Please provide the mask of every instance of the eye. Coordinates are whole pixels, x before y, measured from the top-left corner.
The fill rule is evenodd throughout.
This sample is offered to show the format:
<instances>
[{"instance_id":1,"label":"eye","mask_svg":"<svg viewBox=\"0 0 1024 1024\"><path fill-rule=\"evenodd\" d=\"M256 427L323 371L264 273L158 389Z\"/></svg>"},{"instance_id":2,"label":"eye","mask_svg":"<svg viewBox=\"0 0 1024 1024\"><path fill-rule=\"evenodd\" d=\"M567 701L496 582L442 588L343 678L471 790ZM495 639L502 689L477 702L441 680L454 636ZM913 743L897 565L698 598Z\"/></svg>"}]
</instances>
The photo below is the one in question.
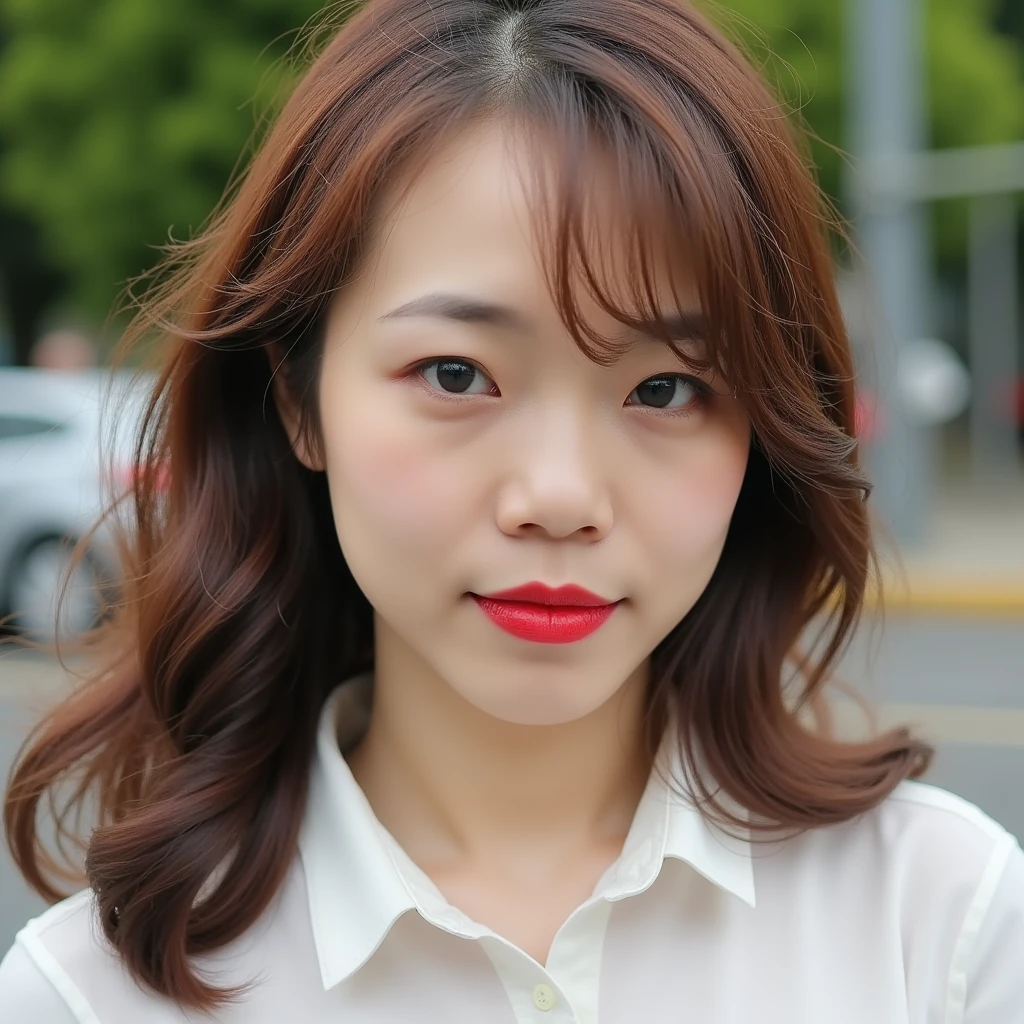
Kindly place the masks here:
<instances>
[{"instance_id":1,"label":"eye","mask_svg":"<svg viewBox=\"0 0 1024 1024\"><path fill-rule=\"evenodd\" d=\"M668 373L649 378L637 386L627 399L628 404L639 404L646 409L663 410L670 414L683 415L696 411L711 392L711 388L702 380L682 374ZM437 397L444 399L460 396L487 395L496 393L497 389L493 382L477 365L462 358L444 357L420 363L414 370ZM639 402L631 403L634 395Z\"/></svg>"},{"instance_id":2,"label":"eye","mask_svg":"<svg viewBox=\"0 0 1024 1024\"><path fill-rule=\"evenodd\" d=\"M647 408L665 410L671 413L682 413L694 411L712 390L702 380L681 374L665 374L649 378L637 386L629 396L630 400L635 396Z\"/></svg>"},{"instance_id":3,"label":"eye","mask_svg":"<svg viewBox=\"0 0 1024 1024\"><path fill-rule=\"evenodd\" d=\"M419 364L417 371L433 390L439 392L442 396L462 394L488 394L493 387L493 382L474 364L462 359L446 357ZM477 382L485 385L482 390L473 388Z\"/></svg>"}]
</instances>

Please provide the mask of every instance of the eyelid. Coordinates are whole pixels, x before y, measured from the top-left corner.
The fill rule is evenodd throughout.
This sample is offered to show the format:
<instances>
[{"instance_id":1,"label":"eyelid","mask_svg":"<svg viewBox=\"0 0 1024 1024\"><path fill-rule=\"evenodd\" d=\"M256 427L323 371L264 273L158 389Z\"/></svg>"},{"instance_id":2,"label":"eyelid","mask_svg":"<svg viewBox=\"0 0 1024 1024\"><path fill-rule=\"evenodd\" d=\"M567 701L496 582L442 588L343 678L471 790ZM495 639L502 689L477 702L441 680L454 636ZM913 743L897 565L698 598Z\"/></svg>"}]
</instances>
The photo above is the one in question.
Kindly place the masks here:
<instances>
[{"instance_id":1,"label":"eyelid","mask_svg":"<svg viewBox=\"0 0 1024 1024\"><path fill-rule=\"evenodd\" d=\"M409 372L428 390L430 394L443 400L460 401L471 398L492 397L487 395L465 395L445 392L431 387L423 377L423 372L427 367L446 362L454 362L461 363L474 368L492 384L496 387L492 377L475 361L466 357L446 355L423 360L414 365Z\"/></svg>"},{"instance_id":2,"label":"eyelid","mask_svg":"<svg viewBox=\"0 0 1024 1024\"><path fill-rule=\"evenodd\" d=\"M683 418L693 415L698 412L701 405L713 397L716 393L713 387L707 382L698 377L678 371L669 371L649 375L637 384L630 393L631 396L643 383L652 380L675 378L682 380L694 389L695 395L694 401L680 408L673 409L635 405L630 407L639 409L646 415L653 415Z\"/></svg>"},{"instance_id":3,"label":"eyelid","mask_svg":"<svg viewBox=\"0 0 1024 1024\"><path fill-rule=\"evenodd\" d=\"M444 401L461 402L472 398L493 397L489 395L468 395L456 393L449 393L434 388L427 383L423 377L422 371L430 366L448 361L461 363L475 368L496 387L492 377L475 361L467 357L446 355L422 360L412 366L409 371L428 391L430 395ZM631 390L630 394L646 381L667 378L678 378L691 385L697 393L698 401L714 396L717 392L711 384L698 376L677 370L671 370L650 374L641 379ZM671 416L681 416L692 415L693 411L687 407L676 410L663 410L655 407L629 406L644 410L648 413Z\"/></svg>"}]
</instances>

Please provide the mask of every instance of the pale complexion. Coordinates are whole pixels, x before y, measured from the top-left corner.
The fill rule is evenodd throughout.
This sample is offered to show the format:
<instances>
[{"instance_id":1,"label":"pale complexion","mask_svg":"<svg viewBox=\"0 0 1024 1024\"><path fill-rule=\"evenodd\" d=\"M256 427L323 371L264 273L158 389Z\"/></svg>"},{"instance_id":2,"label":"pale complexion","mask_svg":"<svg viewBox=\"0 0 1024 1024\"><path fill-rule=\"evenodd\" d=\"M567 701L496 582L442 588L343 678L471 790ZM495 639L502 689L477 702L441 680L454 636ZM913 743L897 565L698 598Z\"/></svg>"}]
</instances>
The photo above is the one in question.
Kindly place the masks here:
<instances>
[{"instance_id":1,"label":"pale complexion","mask_svg":"<svg viewBox=\"0 0 1024 1024\"><path fill-rule=\"evenodd\" d=\"M561 321L546 284L532 231L530 187L509 157L518 144L495 126L468 131L429 162L406 194L386 206L368 269L338 293L330 309L320 383L322 459L302 446L287 397L277 397L300 459L327 475L338 536L352 573L375 610L375 700L368 733L346 756L379 819L453 904L544 962L555 932L619 854L650 768L640 740L649 654L700 597L719 559L747 463L750 424L725 383L708 376L709 395L680 379L666 407L654 406L635 389L651 379L688 372L666 346L645 339L609 367L598 366L578 350ZM535 580L554 586L574 582L620 604L602 629L575 643L545 644L513 638L485 617L471 597ZM512 314L493 323L454 320L437 313L388 314L438 293L505 308ZM582 296L589 322L617 338L624 327ZM430 361L459 361L472 381L462 393L450 390L451 374Z\"/></svg>"}]
</instances>

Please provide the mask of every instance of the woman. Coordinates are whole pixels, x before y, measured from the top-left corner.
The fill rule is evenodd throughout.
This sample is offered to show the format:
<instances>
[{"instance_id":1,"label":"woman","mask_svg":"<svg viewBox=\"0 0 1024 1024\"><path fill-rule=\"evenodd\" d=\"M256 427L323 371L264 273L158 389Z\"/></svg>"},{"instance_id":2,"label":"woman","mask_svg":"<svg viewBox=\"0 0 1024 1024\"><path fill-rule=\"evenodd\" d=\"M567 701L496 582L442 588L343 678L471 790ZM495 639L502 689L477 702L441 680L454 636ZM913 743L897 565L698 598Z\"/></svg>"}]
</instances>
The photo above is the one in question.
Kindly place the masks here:
<instances>
[{"instance_id":1,"label":"woman","mask_svg":"<svg viewBox=\"0 0 1024 1024\"><path fill-rule=\"evenodd\" d=\"M103 667L45 720L23 750L6 799L7 835L24 877L51 900L62 897L36 841L36 807L68 778L80 782L72 806L96 793L101 820L87 843L88 886L27 925L0 970L0 995L10 1023L187 1021L206 1011L221 1021L522 1021L998 1024L1024 1019L1024 854L1006 831L963 800L918 782L932 752L902 729L846 743L813 724L826 674L857 620L872 564L866 494L853 433L852 365L834 289L820 200L779 108L735 50L682 0L372 0L346 21L305 76L240 187L136 323L134 339L161 332L162 376L139 456L124 597L99 636ZM813 660L797 651L811 624L826 624Z\"/></svg>"}]
</instances>

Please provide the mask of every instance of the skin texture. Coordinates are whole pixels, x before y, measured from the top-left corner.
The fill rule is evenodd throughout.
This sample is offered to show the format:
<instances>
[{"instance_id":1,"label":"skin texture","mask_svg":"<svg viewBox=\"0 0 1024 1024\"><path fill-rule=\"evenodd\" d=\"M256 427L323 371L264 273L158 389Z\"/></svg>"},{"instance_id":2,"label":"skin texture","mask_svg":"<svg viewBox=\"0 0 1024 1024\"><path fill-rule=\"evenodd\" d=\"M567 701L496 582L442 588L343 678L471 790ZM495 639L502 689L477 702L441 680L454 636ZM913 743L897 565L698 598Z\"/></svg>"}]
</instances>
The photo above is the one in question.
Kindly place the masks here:
<instances>
[{"instance_id":1,"label":"skin texture","mask_svg":"<svg viewBox=\"0 0 1024 1024\"><path fill-rule=\"evenodd\" d=\"M708 398L680 381L666 409L634 389L649 379L690 372L659 342L643 341L609 367L598 366L579 351L562 323L546 284L531 227L530 180L515 169L530 156L509 133L494 125L467 130L426 164L409 190L385 202L367 268L337 294L329 312L320 386L322 456L303 446L289 399L278 390L278 405L302 462L327 474L338 538L354 577L375 609L375 693L370 728L347 757L377 816L452 902L543 961L555 932L619 853L650 768L639 741L649 654L701 595L719 559L747 463L750 424L725 382L707 376ZM493 625L467 593L488 593L535 579L554 587L572 581L621 604L601 629L575 644L541 644L514 638ZM512 306L524 329L416 316L382 317L403 304L438 291ZM468 363L469 390L452 394L450 381L430 359ZM579 292L586 319L612 338L624 327Z\"/></svg>"}]
</instances>

